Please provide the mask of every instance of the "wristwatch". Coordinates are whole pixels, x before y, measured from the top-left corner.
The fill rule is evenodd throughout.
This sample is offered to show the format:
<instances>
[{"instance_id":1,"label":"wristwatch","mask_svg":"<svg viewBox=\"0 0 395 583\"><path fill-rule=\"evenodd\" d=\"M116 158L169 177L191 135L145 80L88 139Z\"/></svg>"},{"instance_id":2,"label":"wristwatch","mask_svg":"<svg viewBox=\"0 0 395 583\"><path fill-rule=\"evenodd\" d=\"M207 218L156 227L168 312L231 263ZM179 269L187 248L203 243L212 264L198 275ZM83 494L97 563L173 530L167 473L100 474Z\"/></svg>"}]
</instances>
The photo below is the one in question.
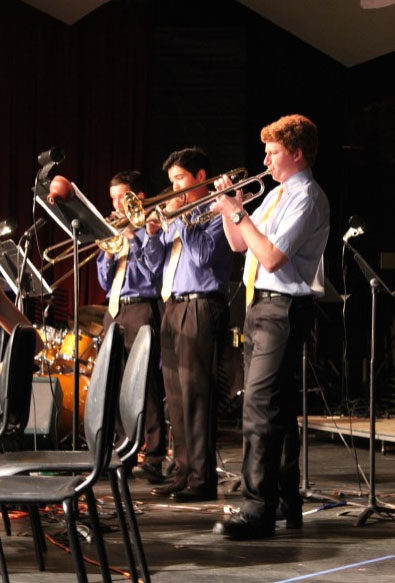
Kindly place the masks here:
<instances>
[{"instance_id":1,"label":"wristwatch","mask_svg":"<svg viewBox=\"0 0 395 583\"><path fill-rule=\"evenodd\" d=\"M248 213L243 208L243 210L236 212L235 212L230 215L230 219L235 225L239 224L242 220Z\"/></svg>"}]
</instances>

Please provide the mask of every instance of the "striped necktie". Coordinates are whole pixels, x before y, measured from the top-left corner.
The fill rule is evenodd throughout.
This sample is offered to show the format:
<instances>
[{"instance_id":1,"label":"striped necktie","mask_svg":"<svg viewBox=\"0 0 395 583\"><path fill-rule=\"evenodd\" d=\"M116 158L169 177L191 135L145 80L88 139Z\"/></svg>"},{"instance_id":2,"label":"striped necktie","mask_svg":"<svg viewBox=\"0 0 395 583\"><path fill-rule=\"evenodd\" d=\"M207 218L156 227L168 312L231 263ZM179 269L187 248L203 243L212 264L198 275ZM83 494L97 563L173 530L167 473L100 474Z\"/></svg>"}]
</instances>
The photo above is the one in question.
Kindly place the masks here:
<instances>
[{"instance_id":1,"label":"striped necktie","mask_svg":"<svg viewBox=\"0 0 395 583\"><path fill-rule=\"evenodd\" d=\"M246 307L248 307L252 301L254 296L254 286L258 268L258 261L256 257L250 252L247 259L245 268L247 276L246 293ZM280 200L283 192L283 186L281 185L279 189L277 194L266 210L258 227L258 230L262 232L263 228L269 217Z\"/></svg>"}]
</instances>

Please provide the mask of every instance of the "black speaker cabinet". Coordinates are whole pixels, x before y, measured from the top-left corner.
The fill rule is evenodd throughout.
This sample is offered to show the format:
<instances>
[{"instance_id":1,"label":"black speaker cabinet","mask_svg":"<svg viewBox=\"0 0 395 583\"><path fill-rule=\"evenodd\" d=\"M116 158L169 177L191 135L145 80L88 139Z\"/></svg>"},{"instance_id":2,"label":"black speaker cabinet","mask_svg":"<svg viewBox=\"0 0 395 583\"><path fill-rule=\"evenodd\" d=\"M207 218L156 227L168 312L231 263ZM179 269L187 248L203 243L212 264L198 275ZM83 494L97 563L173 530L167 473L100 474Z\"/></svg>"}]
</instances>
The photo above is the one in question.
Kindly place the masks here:
<instances>
[{"instance_id":1,"label":"black speaker cabinet","mask_svg":"<svg viewBox=\"0 0 395 583\"><path fill-rule=\"evenodd\" d=\"M62 399L63 395L60 383L57 377L37 377L33 377L31 404L29 418L24 437L25 447L31 449L57 449L57 443L58 429L62 408Z\"/></svg>"}]
</instances>

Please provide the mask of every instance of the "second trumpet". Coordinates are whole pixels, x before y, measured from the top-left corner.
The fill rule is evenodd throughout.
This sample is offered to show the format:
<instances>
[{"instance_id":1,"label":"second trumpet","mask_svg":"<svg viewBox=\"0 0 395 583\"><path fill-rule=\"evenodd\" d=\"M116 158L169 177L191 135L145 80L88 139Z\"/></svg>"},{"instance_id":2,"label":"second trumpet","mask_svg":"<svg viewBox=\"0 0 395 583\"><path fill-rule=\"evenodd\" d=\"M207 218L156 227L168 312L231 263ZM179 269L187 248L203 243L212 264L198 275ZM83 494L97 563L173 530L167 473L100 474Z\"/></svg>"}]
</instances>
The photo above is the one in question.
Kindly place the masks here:
<instances>
[{"instance_id":1,"label":"second trumpet","mask_svg":"<svg viewBox=\"0 0 395 583\"><path fill-rule=\"evenodd\" d=\"M159 205L156 208L156 212L161 222L163 230L167 230L172 222L179 218L183 218L186 223L190 225L202 224L216 215L213 211L207 211L200 213L192 220L189 215L193 212L192 211L207 203L214 202L218 196L237 190L241 190L245 187L256 183L258 190L255 192L242 193L242 200L243 206L262 195L265 189L263 178L271 173L269 169L263 172L252 177L242 179L228 187L218 191L211 191L205 196L198 200L188 203L177 209L172 211L167 211Z\"/></svg>"}]
</instances>

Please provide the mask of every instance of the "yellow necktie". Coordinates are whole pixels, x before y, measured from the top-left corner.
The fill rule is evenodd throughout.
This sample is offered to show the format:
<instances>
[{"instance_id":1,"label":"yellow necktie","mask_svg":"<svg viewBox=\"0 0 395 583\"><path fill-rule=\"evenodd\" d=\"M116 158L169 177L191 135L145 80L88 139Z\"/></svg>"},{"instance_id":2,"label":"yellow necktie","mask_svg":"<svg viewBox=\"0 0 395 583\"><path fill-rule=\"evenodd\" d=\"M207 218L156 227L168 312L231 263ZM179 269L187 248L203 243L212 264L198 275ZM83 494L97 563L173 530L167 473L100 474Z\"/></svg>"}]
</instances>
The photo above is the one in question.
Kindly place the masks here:
<instances>
[{"instance_id":1,"label":"yellow necktie","mask_svg":"<svg viewBox=\"0 0 395 583\"><path fill-rule=\"evenodd\" d=\"M125 237L123 237L123 243L122 248L118 256L117 264L113 282L110 295L109 303L109 307L108 307L110 315L114 318L116 317L119 311L119 305L120 293L123 285L126 269L129 251L129 240Z\"/></svg>"},{"instance_id":2,"label":"yellow necktie","mask_svg":"<svg viewBox=\"0 0 395 583\"><path fill-rule=\"evenodd\" d=\"M258 261L256 257L250 252L247 260L245 269L247 274L246 295L246 306L248 307L252 300L254 296L254 286L257 273ZM283 192L283 186L281 185L276 196L266 210L259 225L258 229L262 232L264 226L270 215L280 200Z\"/></svg>"},{"instance_id":3,"label":"yellow necktie","mask_svg":"<svg viewBox=\"0 0 395 583\"><path fill-rule=\"evenodd\" d=\"M177 230L173 242L169 262L166 271L164 275L161 293L164 302L166 302L171 295L174 278L179 259L181 254L182 246L178 231Z\"/></svg>"}]
</instances>

